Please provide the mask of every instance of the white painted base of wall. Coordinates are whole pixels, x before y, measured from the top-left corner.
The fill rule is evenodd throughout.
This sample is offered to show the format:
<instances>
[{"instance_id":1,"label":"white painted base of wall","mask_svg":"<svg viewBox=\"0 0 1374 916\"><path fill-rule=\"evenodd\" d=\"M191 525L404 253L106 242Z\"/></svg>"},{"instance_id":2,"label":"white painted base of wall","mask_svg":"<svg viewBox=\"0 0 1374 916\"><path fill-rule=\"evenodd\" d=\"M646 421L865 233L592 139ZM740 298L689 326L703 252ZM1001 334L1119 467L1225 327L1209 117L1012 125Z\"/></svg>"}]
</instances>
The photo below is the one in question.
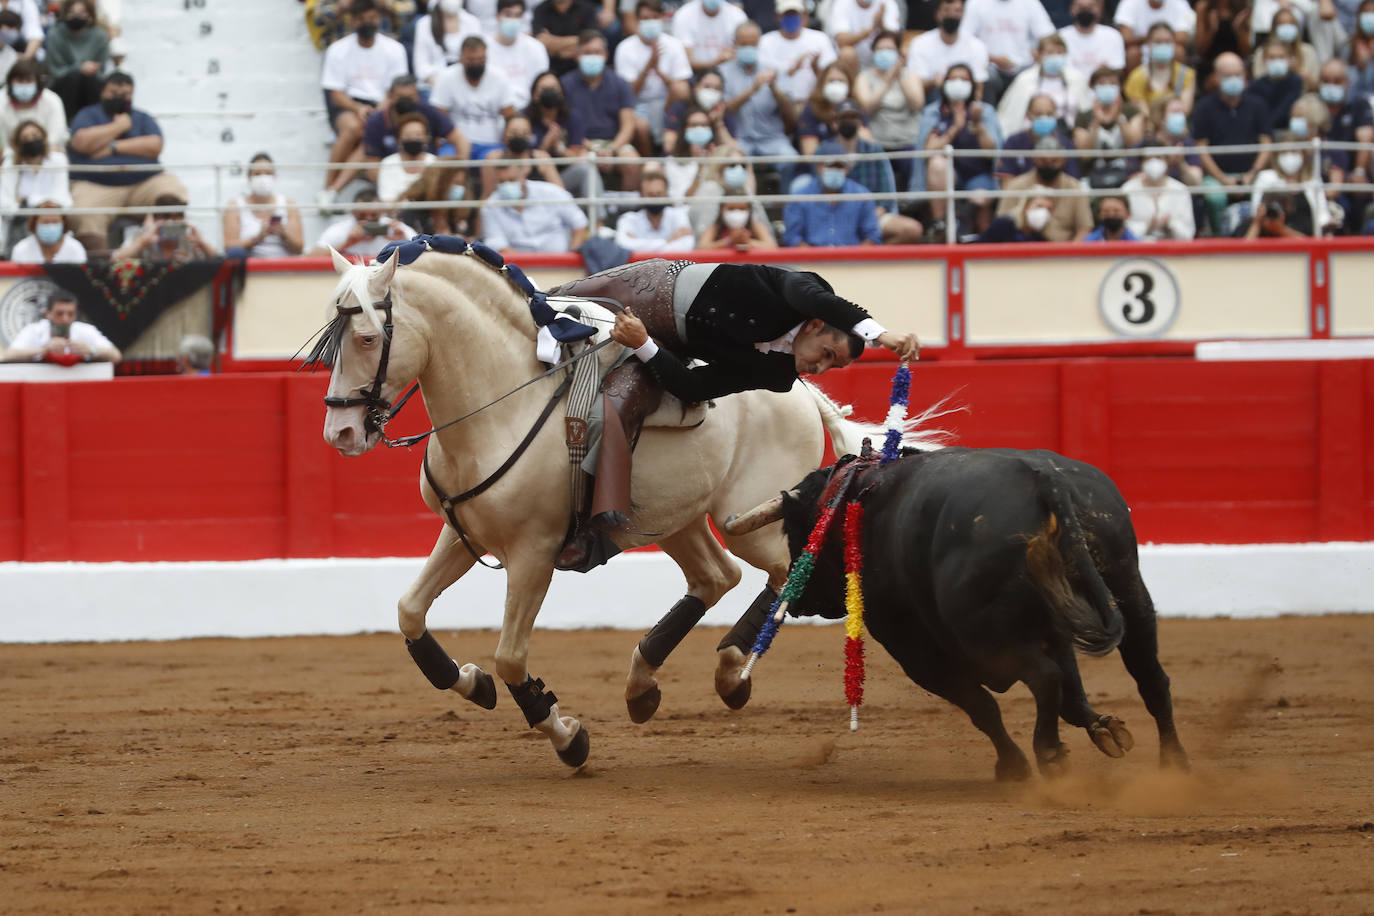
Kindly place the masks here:
<instances>
[{"instance_id":1,"label":"white painted base of wall","mask_svg":"<svg viewBox=\"0 0 1374 916\"><path fill-rule=\"evenodd\" d=\"M395 631L395 602L421 568L421 558L178 563L0 563L0 642L45 642L279 636ZM1161 616L1195 617L1374 612L1374 542L1272 545L1146 545L1141 548L1141 568ZM645 630L683 594L682 578L666 555L648 552L623 555L593 574L557 573L538 622L542 628L567 629L603 627ZM429 617L432 629L498 629L502 620L505 574L475 569L438 600ZM731 625L763 586L763 574L748 568L740 586L704 617L707 624Z\"/></svg>"}]
</instances>

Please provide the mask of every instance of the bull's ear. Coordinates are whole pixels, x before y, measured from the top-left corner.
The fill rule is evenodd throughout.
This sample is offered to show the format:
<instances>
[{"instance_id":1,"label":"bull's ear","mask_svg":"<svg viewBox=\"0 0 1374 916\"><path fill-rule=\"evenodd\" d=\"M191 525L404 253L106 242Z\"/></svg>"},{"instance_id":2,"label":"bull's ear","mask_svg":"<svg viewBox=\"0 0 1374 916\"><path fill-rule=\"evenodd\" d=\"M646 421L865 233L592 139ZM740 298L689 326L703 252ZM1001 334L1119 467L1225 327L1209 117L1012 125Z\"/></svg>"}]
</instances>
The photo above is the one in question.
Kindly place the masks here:
<instances>
[{"instance_id":1,"label":"bull's ear","mask_svg":"<svg viewBox=\"0 0 1374 916\"><path fill-rule=\"evenodd\" d=\"M334 268L338 273L343 274L354 266L347 258L331 246L327 246L330 252Z\"/></svg>"}]
</instances>

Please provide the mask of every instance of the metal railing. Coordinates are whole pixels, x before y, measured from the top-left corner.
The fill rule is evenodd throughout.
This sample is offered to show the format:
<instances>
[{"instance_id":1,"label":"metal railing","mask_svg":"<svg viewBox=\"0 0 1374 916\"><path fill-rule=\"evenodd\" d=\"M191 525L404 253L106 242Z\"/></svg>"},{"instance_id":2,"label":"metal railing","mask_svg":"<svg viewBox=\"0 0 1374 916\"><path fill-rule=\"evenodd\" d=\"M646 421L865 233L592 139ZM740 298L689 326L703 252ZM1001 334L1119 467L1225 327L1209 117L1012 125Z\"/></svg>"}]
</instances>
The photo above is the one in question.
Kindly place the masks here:
<instances>
[{"instance_id":1,"label":"metal railing","mask_svg":"<svg viewBox=\"0 0 1374 916\"><path fill-rule=\"evenodd\" d=\"M1096 198L1120 195L1120 188L1093 188L1084 184L1071 188L1049 188L1039 185L1021 189L957 190L951 186L936 190L851 193L706 194L690 198L644 197L598 193L565 200L505 200L495 197L452 200L340 203L322 207L316 202L291 202L271 208L321 214L359 209L401 212L574 204L585 209L594 223L596 213L611 209L629 209L646 204L756 202L767 205L842 199L901 203L943 200L951 217L957 201L1074 197ZM1309 151L1317 162L1324 151L1374 152L1374 145L1314 139L1249 145L1051 150L964 149L912 150L834 155L756 156L710 156L681 160L699 165L815 165L842 160L851 164L868 160L943 160L950 177L956 160L1013 158L1140 159L1152 156L1191 156ZM219 214L242 205L228 203L225 192L225 174L242 175L249 163L235 162L141 165L72 164L68 166L16 166L28 171L67 171L75 182L82 173L155 173L164 171L179 174L206 169L214 173L215 203L178 206L73 207L60 211L66 214L142 215L164 213ZM457 169L498 168L510 165L559 167L581 163L604 168L663 165L669 157L600 157L591 151L586 156L479 160L436 159L424 168ZM277 173L305 171L323 175L331 171L376 169L379 163L282 162L272 164ZM1319 168L1298 186L1326 191L1374 194L1374 182L1323 183ZM1242 195L1274 187L1270 185L1185 185L1183 190L1192 195L1220 193ZM53 211L49 208L20 207L0 215L23 218ZM956 243L956 219L948 218L946 242ZM223 242L217 219L214 236Z\"/></svg>"}]
</instances>

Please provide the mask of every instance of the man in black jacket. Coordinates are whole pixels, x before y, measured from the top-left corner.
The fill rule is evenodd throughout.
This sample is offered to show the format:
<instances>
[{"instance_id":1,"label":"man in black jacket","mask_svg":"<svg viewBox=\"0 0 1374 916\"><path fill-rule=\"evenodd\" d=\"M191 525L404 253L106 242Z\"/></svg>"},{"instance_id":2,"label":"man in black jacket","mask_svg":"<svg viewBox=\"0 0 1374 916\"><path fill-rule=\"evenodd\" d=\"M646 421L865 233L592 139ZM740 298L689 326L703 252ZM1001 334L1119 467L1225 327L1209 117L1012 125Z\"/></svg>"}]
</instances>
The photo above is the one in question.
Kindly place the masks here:
<instances>
[{"instance_id":1,"label":"man in black jacket","mask_svg":"<svg viewBox=\"0 0 1374 916\"><path fill-rule=\"evenodd\" d=\"M549 291L553 294L610 297L625 305L610 336L633 351L636 357L613 370L602 384L605 414L589 521L557 557L556 567L584 571L607 560L615 551L602 534L627 525L632 450L645 417L656 408L663 389L690 404L755 388L787 392L800 374L817 374L853 363L867 343L888 348L905 360L919 355L917 335L888 332L860 307L839 296L818 274L765 265L704 264L656 259L609 270ZM687 366L690 360L701 360L705 365Z\"/></svg>"}]
</instances>

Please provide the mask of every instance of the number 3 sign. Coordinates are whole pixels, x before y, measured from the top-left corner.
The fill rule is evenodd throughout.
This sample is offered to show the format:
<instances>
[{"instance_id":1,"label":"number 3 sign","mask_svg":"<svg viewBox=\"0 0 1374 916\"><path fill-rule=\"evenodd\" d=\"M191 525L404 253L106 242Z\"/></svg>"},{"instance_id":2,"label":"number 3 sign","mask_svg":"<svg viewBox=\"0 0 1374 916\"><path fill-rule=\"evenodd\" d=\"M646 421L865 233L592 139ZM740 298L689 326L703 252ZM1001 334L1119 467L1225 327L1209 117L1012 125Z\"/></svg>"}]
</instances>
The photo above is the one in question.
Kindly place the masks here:
<instances>
[{"instance_id":1,"label":"number 3 sign","mask_svg":"<svg viewBox=\"0 0 1374 916\"><path fill-rule=\"evenodd\" d=\"M1166 332L1177 316L1180 300L1177 281L1164 263L1151 259L1129 259L1115 263L1103 279L1098 296L1099 309L1108 327L1117 335L1129 337L1158 337Z\"/></svg>"}]
</instances>

